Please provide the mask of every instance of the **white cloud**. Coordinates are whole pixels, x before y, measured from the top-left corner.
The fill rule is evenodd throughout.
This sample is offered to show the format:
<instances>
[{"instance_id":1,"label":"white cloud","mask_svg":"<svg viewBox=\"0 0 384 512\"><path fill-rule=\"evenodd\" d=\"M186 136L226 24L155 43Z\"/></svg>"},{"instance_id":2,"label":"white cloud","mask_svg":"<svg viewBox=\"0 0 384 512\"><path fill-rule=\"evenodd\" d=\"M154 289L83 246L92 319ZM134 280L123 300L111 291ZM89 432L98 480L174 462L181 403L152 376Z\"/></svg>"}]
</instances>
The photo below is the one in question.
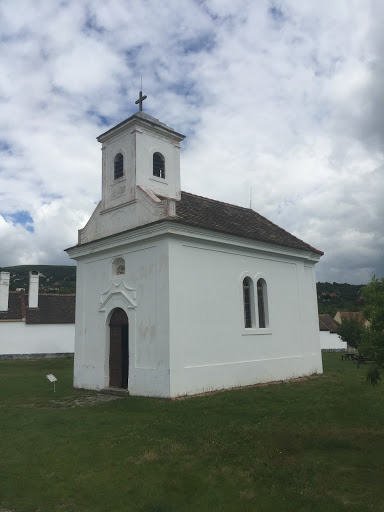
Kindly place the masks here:
<instances>
[{"instance_id":1,"label":"white cloud","mask_svg":"<svg viewBox=\"0 0 384 512\"><path fill-rule=\"evenodd\" d=\"M182 154L182 183L185 190L247 207L251 188L254 209L326 253L318 267L320 280L366 282L372 273L383 274L382 254L384 247L382 220L384 129L382 96L384 69L381 61L383 8L380 4L355 1L298 2L293 0L252 2L173 0L169 2L69 1L62 3L22 0L0 4L0 31L2 38L0 96L0 245L0 265L22 263L53 263L69 261L61 249L76 243L77 229L84 225L99 198L101 181L101 156L96 136L133 113L142 73L147 111L188 136ZM33 219L34 234L11 222L9 215L24 209Z\"/></svg>"}]
</instances>

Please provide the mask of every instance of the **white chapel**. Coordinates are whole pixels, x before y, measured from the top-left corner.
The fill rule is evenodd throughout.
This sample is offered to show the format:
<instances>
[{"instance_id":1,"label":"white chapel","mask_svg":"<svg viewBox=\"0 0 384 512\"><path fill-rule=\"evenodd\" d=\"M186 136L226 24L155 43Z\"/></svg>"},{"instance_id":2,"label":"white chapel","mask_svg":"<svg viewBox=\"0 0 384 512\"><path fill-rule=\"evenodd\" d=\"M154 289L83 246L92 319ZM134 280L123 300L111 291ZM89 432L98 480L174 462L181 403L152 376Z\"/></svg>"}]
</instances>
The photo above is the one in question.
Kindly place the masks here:
<instances>
[{"instance_id":1,"label":"white chapel","mask_svg":"<svg viewBox=\"0 0 384 512\"><path fill-rule=\"evenodd\" d=\"M77 261L77 280L74 379L74 387L92 389L121 388L133 395L173 397L321 373L322 367L316 294L315 265L322 253L284 230L252 210L183 192L180 183L180 144L185 137L165 124L143 112L140 98L140 111L98 137L102 147L102 197L86 226L79 231L78 245L67 249L69 256Z\"/></svg>"}]
</instances>

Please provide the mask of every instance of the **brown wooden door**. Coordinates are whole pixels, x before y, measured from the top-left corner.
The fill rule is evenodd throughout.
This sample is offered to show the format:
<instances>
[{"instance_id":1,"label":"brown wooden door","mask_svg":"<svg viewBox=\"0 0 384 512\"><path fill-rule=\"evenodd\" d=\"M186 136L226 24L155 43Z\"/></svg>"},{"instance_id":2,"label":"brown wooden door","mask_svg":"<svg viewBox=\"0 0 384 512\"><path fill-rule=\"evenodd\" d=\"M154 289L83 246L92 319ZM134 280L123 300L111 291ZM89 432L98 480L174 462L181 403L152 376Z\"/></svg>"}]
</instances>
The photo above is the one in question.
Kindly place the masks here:
<instances>
[{"instance_id":1,"label":"brown wooden door","mask_svg":"<svg viewBox=\"0 0 384 512\"><path fill-rule=\"evenodd\" d=\"M121 338L121 326L114 326L110 325L110 358L109 362L110 372L110 386L117 387L121 387L122 381L122 354L121 345L122 347Z\"/></svg>"},{"instance_id":2,"label":"brown wooden door","mask_svg":"<svg viewBox=\"0 0 384 512\"><path fill-rule=\"evenodd\" d=\"M128 348L128 319L126 314L122 309L117 308L112 315L110 323L110 355L109 360L110 380L109 384L111 387L128 388L129 349Z\"/></svg>"}]
</instances>

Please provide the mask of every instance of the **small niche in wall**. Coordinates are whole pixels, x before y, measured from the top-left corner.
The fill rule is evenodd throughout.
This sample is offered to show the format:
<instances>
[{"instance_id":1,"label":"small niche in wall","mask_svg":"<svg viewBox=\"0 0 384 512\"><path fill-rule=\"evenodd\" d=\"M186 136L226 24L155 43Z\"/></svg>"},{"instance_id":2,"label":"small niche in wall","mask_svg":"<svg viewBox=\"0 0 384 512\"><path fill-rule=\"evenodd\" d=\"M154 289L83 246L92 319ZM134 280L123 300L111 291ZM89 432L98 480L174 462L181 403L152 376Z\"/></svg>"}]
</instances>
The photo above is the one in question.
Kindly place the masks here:
<instances>
[{"instance_id":1,"label":"small niche in wall","mask_svg":"<svg viewBox=\"0 0 384 512\"><path fill-rule=\"evenodd\" d=\"M112 267L112 272L113 276L118 276L125 275L125 261L122 257L118 257L113 260Z\"/></svg>"}]
</instances>

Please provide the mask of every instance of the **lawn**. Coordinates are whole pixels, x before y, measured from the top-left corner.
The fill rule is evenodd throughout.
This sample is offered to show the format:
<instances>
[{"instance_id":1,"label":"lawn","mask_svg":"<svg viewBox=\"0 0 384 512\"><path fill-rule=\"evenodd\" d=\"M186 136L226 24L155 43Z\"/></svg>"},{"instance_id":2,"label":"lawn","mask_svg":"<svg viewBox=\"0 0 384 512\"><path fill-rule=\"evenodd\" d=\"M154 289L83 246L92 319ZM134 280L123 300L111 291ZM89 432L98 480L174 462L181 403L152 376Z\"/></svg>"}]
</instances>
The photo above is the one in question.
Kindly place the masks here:
<instances>
[{"instance_id":1,"label":"lawn","mask_svg":"<svg viewBox=\"0 0 384 512\"><path fill-rule=\"evenodd\" d=\"M21 512L119 512L250 511L254 512L285 511L384 511L384 384L375 389L365 383L365 370L351 361L341 361L340 354L324 354L325 374L303 381L249 388L175 401L130 397L94 403L97 393L72 390L72 359L0 361L0 508ZM58 378L56 393L44 375L53 372Z\"/></svg>"}]
</instances>

